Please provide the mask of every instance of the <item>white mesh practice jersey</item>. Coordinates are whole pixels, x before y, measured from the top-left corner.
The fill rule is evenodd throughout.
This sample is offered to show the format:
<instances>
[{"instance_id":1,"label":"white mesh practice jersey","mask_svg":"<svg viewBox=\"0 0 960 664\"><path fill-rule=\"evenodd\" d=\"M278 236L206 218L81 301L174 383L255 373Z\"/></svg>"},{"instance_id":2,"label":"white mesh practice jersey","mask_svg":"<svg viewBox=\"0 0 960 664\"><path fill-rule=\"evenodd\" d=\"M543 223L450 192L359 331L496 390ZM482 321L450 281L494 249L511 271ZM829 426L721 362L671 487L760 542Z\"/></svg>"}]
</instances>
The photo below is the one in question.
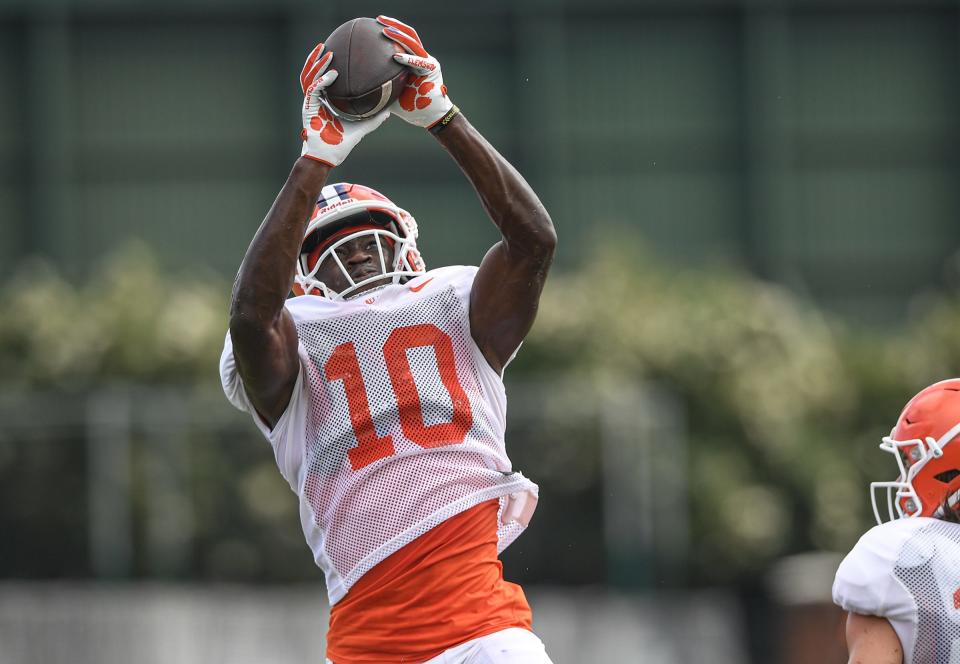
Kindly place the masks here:
<instances>
[{"instance_id":1,"label":"white mesh practice jersey","mask_svg":"<svg viewBox=\"0 0 960 664\"><path fill-rule=\"evenodd\" d=\"M265 426L250 403L236 369L229 333L221 360L221 379L230 403L253 414L258 427L272 444L280 471L300 498L301 525L318 565L324 570L331 604L335 603L373 566L443 521L486 500L501 499L500 551L521 533L536 503L537 486L513 470L504 446L506 398L502 379L489 365L471 336L468 312L470 292L477 267L438 268L405 284L391 285L340 303L316 296L300 296L286 301L298 332L301 369L289 405L272 431Z\"/></svg>"},{"instance_id":2,"label":"white mesh practice jersey","mask_svg":"<svg viewBox=\"0 0 960 664\"><path fill-rule=\"evenodd\" d=\"M960 664L960 525L929 518L902 518L877 526L865 533L839 566L833 586L833 601L847 611L887 618L900 639L906 664Z\"/></svg>"}]
</instances>

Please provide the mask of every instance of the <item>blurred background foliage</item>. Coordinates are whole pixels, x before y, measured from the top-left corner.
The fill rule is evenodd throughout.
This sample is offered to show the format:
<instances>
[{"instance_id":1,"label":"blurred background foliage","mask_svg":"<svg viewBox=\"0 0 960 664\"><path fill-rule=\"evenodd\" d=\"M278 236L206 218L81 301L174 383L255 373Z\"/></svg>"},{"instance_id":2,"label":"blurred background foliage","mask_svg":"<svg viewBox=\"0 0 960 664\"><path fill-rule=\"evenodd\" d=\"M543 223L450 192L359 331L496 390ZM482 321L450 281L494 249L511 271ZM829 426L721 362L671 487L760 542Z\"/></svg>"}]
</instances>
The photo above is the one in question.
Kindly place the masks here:
<instances>
[{"instance_id":1,"label":"blurred background foliage","mask_svg":"<svg viewBox=\"0 0 960 664\"><path fill-rule=\"evenodd\" d=\"M6 382L24 387L63 387L75 389L110 381L193 382L208 383L218 375L211 363L222 345L230 287L219 274L179 276L162 273L147 245L131 243L102 262L92 277L81 283L67 280L50 262L38 259L24 261L3 286L1 299L5 314L0 320L0 370Z\"/></svg>"},{"instance_id":2,"label":"blurred background foliage","mask_svg":"<svg viewBox=\"0 0 960 664\"><path fill-rule=\"evenodd\" d=\"M555 275L549 282L535 329L507 375L507 385L534 375L558 383L570 378L585 391L621 376L661 385L677 395L687 414L689 449L685 452L691 544L686 579L700 584L739 581L783 555L810 550L845 550L871 522L866 482L894 475L893 464L875 449L907 398L926 383L952 375L960 368L960 300L955 292L931 292L915 297L908 322L896 328L850 326L792 291L722 263L692 267L664 261L642 243L594 246L578 269ZM9 388L53 394L58 401L102 385L147 385L190 394L195 408L220 400L216 363L226 326L230 283L214 273L165 274L147 247L134 243L108 257L85 283L69 282L49 262L26 260L0 290L0 372ZM269 449L248 444L254 427L237 413L241 442L228 430L215 434L214 444L181 446L198 534L176 576L285 581L316 576L300 538L294 497L275 471ZM514 448L515 461L544 487L562 487L565 474L578 473L577 500L561 501L566 519L591 523L602 510L599 465L576 457L597 459L599 440L587 430L572 443L580 450L561 463L539 463ZM1 494L14 503L29 493L27 487L54 474L70 478L84 459L60 452L30 464L37 451L13 446L0 459ZM67 534L57 544L74 548L72 573L85 575L83 500L56 519ZM585 541L591 532L566 530L565 541L583 539L565 555L563 569L603 569L602 549ZM5 510L3 530L16 538L51 525L22 505ZM22 554L6 573L27 577L56 575L49 558ZM566 583L598 579L550 573L551 565L524 561L523 568L539 569L537 580ZM145 474L151 463L148 447L130 461ZM135 483L134 510L151 509L138 493L145 485ZM151 575L149 561L138 561L132 574Z\"/></svg>"}]
</instances>

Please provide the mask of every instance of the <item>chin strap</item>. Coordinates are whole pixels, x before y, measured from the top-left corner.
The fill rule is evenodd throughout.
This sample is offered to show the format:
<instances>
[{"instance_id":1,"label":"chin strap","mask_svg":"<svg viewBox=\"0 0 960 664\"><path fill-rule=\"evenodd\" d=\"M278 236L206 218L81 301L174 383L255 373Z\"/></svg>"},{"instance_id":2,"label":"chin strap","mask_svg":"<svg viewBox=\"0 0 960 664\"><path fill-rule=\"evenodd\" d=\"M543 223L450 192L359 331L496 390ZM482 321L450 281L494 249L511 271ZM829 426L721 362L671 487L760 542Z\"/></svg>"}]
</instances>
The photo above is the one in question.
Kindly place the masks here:
<instances>
[{"instance_id":1,"label":"chin strap","mask_svg":"<svg viewBox=\"0 0 960 664\"><path fill-rule=\"evenodd\" d=\"M945 503L946 508L951 511L956 511L958 506L960 503L960 489L946 498ZM935 511L932 516L935 518L943 518L945 515L944 504L941 504Z\"/></svg>"},{"instance_id":2,"label":"chin strap","mask_svg":"<svg viewBox=\"0 0 960 664\"><path fill-rule=\"evenodd\" d=\"M343 300L348 301L361 296L367 296L372 293L376 292L385 288L388 286L393 285L392 283L387 283L382 285L376 286L367 290L352 293L342 298Z\"/></svg>"}]
</instances>

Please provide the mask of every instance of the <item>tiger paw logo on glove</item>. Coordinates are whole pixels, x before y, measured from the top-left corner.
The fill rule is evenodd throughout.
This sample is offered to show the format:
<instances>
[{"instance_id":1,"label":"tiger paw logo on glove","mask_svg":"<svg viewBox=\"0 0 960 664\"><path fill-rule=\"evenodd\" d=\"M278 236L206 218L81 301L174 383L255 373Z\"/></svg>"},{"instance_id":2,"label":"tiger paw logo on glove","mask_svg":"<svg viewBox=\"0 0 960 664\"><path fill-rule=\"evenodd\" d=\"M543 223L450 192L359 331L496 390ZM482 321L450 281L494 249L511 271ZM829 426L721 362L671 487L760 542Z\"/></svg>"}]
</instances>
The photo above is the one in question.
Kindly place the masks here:
<instances>
[{"instance_id":1,"label":"tiger paw logo on glove","mask_svg":"<svg viewBox=\"0 0 960 664\"><path fill-rule=\"evenodd\" d=\"M400 95L398 102L402 109L409 112L416 110L421 110L427 107L432 103L432 98L428 95L435 88L435 83L427 80L427 76L420 76L410 80L407 86ZM441 84L441 93L445 98L446 94L446 87Z\"/></svg>"},{"instance_id":2,"label":"tiger paw logo on glove","mask_svg":"<svg viewBox=\"0 0 960 664\"><path fill-rule=\"evenodd\" d=\"M343 126L340 120L334 116L326 107L321 107L317 115L310 119L311 128L319 133L322 140L329 145L337 145L341 143L343 139Z\"/></svg>"}]
</instances>

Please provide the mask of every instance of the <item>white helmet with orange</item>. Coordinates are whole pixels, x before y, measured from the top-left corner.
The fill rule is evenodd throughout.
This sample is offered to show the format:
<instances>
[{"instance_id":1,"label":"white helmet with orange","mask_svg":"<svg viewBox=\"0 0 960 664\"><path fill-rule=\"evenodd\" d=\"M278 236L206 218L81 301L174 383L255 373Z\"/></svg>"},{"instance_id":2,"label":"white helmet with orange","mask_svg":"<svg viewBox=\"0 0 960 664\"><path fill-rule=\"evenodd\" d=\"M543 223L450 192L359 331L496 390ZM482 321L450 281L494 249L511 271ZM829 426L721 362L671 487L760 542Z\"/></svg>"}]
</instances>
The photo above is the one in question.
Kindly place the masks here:
<instances>
[{"instance_id":1,"label":"white helmet with orange","mask_svg":"<svg viewBox=\"0 0 960 664\"><path fill-rule=\"evenodd\" d=\"M325 186L321 192L312 216L306 227L294 280L293 290L297 295L309 294L320 295L337 301L347 298L369 283L390 277L393 284L399 283L425 272L426 268L416 245L418 230L415 218L374 189L358 184L339 183ZM337 254L336 249L350 240L369 234L376 239L381 272L358 281L353 279ZM338 292L317 278L320 267L328 259L334 261L345 277L349 286ZM393 262L387 266L383 249L384 241L393 247Z\"/></svg>"}]
</instances>

